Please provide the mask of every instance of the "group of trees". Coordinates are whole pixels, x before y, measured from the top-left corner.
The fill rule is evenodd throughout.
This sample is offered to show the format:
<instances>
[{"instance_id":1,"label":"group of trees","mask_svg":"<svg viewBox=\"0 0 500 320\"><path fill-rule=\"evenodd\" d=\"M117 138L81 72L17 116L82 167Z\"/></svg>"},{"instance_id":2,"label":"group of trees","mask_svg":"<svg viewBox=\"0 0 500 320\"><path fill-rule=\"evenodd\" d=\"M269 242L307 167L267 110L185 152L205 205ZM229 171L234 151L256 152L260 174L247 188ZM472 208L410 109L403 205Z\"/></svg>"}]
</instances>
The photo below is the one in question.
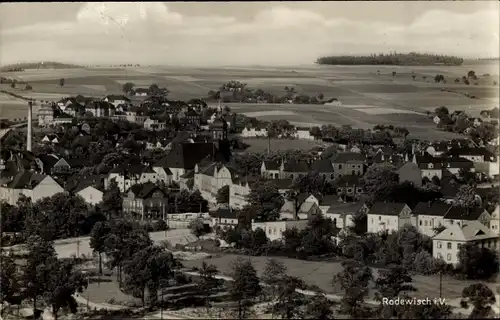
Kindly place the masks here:
<instances>
[{"instance_id":1,"label":"group of trees","mask_svg":"<svg viewBox=\"0 0 500 320\"><path fill-rule=\"evenodd\" d=\"M0 273L1 273L0 289L1 294L0 298L2 305L19 305L26 300L32 302L34 318L40 317L39 306L50 307L56 320L60 310L64 309L76 314L78 304L73 295L78 292L82 292L89 282L81 271L76 269L74 260L68 260L58 259L52 242L48 241L36 236L31 236L27 241L25 261L22 266L17 265L13 258L2 252Z\"/></svg>"},{"instance_id":2,"label":"group of trees","mask_svg":"<svg viewBox=\"0 0 500 320\"><path fill-rule=\"evenodd\" d=\"M449 110L444 106L436 108L435 113L440 119L438 127L451 132L466 134L474 141L477 143L482 143L486 144L498 136L498 130L494 124L485 122L481 122L478 126L475 126L466 113L462 111L456 111L450 114Z\"/></svg>"},{"instance_id":3,"label":"group of trees","mask_svg":"<svg viewBox=\"0 0 500 320\"><path fill-rule=\"evenodd\" d=\"M464 60L459 57L445 55L425 54L412 52L410 53L405 53L375 54L367 56L358 55L360 56L327 56L318 58L316 63L322 65L435 65L439 64L450 65L462 65Z\"/></svg>"},{"instance_id":4,"label":"group of trees","mask_svg":"<svg viewBox=\"0 0 500 320\"><path fill-rule=\"evenodd\" d=\"M163 96L163 97L167 96L169 92L167 88L165 87L160 87L156 84L151 84L147 90L147 94L153 96ZM128 95L134 95L137 89L135 89L135 84L131 82L126 82L128 83L123 84L122 89L123 92Z\"/></svg>"}]
</instances>

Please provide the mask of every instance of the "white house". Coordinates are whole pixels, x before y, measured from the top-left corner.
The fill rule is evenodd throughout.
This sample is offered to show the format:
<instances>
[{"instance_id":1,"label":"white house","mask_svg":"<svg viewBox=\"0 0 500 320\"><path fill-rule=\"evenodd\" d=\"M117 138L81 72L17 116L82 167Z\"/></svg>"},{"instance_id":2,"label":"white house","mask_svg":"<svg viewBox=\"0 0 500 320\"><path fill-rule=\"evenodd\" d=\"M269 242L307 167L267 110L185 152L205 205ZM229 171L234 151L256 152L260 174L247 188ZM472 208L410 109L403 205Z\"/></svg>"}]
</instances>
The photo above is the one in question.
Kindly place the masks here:
<instances>
[{"instance_id":1,"label":"white house","mask_svg":"<svg viewBox=\"0 0 500 320\"><path fill-rule=\"evenodd\" d=\"M457 206L452 206L449 210L444 217L444 222L445 226L450 226L456 224L461 226L471 221L477 221L488 227L489 227L489 223L491 219L491 215L483 208L476 208L468 210L465 208Z\"/></svg>"},{"instance_id":2,"label":"white house","mask_svg":"<svg viewBox=\"0 0 500 320\"><path fill-rule=\"evenodd\" d=\"M310 134L310 128L296 128L296 130L293 136L297 139L312 140L313 140L316 138Z\"/></svg>"},{"instance_id":3,"label":"white house","mask_svg":"<svg viewBox=\"0 0 500 320\"><path fill-rule=\"evenodd\" d=\"M241 137L248 138L262 137L266 137L268 136L268 132L266 128L253 128L245 127L242 131L240 135Z\"/></svg>"},{"instance_id":4,"label":"white house","mask_svg":"<svg viewBox=\"0 0 500 320\"><path fill-rule=\"evenodd\" d=\"M307 227L308 220L283 220L279 221L274 221L260 222L252 221L251 227L253 231L258 228L262 229L265 233L267 238L271 241L282 240L284 231L290 229L296 228L301 231Z\"/></svg>"},{"instance_id":5,"label":"white house","mask_svg":"<svg viewBox=\"0 0 500 320\"><path fill-rule=\"evenodd\" d=\"M16 205L21 195L31 198L32 202L35 202L46 197L50 197L58 193L65 192L65 190L49 175L38 174L30 171L21 171L10 180L4 182L0 187L0 200L3 200L12 205Z\"/></svg>"},{"instance_id":6,"label":"white house","mask_svg":"<svg viewBox=\"0 0 500 320\"><path fill-rule=\"evenodd\" d=\"M375 202L369 210L367 214L368 233L377 233L386 231L389 232L393 232L398 230L408 224L413 225L417 224L411 213L411 209L404 203Z\"/></svg>"},{"instance_id":7,"label":"white house","mask_svg":"<svg viewBox=\"0 0 500 320\"><path fill-rule=\"evenodd\" d=\"M165 129L166 127L166 122L162 122L148 118L144 121L143 125L146 130L155 131L160 131Z\"/></svg>"},{"instance_id":8,"label":"white house","mask_svg":"<svg viewBox=\"0 0 500 320\"><path fill-rule=\"evenodd\" d=\"M153 171L157 173L158 180L166 184L164 185L170 185L172 182L173 175L171 171L168 167L155 166L151 169L153 169Z\"/></svg>"},{"instance_id":9,"label":"white house","mask_svg":"<svg viewBox=\"0 0 500 320\"><path fill-rule=\"evenodd\" d=\"M104 181L104 185L105 189L109 189L111 184L111 180L115 180L121 192L124 192L134 185L137 184L142 184L147 182L158 183L159 181L159 176L154 170L149 167L142 165L133 165L123 164L125 165L118 166L111 170L109 174Z\"/></svg>"},{"instance_id":10,"label":"white house","mask_svg":"<svg viewBox=\"0 0 500 320\"><path fill-rule=\"evenodd\" d=\"M128 98L122 95L108 95L102 99L104 100L102 101L108 102L112 104L116 107L117 107L120 105L125 105L129 103L130 103L131 100Z\"/></svg>"},{"instance_id":11,"label":"white house","mask_svg":"<svg viewBox=\"0 0 500 320\"><path fill-rule=\"evenodd\" d=\"M233 208L221 206L214 210L209 213L211 220L211 228L218 226L226 230L231 227L237 226L238 222L237 212L232 209Z\"/></svg>"},{"instance_id":12,"label":"white house","mask_svg":"<svg viewBox=\"0 0 500 320\"><path fill-rule=\"evenodd\" d=\"M58 139L59 138L55 135L51 134L49 135L45 135L43 139L41 141L45 143L51 143L55 144L59 142Z\"/></svg>"},{"instance_id":13,"label":"white house","mask_svg":"<svg viewBox=\"0 0 500 320\"><path fill-rule=\"evenodd\" d=\"M96 205L102 202L103 198L103 192L95 187L93 186L87 186L87 187L77 192L76 194L82 197L87 203L92 205Z\"/></svg>"},{"instance_id":14,"label":"white house","mask_svg":"<svg viewBox=\"0 0 500 320\"><path fill-rule=\"evenodd\" d=\"M359 212L368 212L368 207L363 203L357 202L355 203L340 203L332 204L324 214L325 217L330 219L336 227L340 229L344 229L350 227L354 225L353 218L354 215Z\"/></svg>"},{"instance_id":15,"label":"white house","mask_svg":"<svg viewBox=\"0 0 500 320\"><path fill-rule=\"evenodd\" d=\"M489 230L486 226L478 221L469 221L462 225L454 224L449 226L443 231L432 238L433 246L433 256L438 259L442 259L447 263L456 265L459 262L458 257L459 250L461 246L467 243L473 243L490 249L495 252L499 247L499 239L498 234L495 234Z\"/></svg>"}]
</instances>

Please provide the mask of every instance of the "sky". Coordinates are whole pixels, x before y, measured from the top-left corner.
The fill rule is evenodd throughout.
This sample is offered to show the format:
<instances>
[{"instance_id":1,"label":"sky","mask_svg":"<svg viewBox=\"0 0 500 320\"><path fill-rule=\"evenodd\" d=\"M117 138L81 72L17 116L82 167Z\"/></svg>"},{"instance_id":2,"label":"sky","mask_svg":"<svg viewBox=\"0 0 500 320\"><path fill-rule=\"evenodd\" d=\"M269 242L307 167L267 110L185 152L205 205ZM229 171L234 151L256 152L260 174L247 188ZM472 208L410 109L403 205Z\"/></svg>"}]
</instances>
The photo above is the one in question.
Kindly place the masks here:
<instances>
[{"instance_id":1,"label":"sky","mask_svg":"<svg viewBox=\"0 0 500 320\"><path fill-rule=\"evenodd\" d=\"M414 51L457 55L467 57L499 57L499 1L445 1L325 2L304 1L300 2L229 2L157 2L29 3L0 3L0 64L33 61L55 61L84 64L112 64L127 63L158 64L178 66L265 65L287 65L312 64L318 56L342 54L361 54Z\"/></svg>"}]
</instances>

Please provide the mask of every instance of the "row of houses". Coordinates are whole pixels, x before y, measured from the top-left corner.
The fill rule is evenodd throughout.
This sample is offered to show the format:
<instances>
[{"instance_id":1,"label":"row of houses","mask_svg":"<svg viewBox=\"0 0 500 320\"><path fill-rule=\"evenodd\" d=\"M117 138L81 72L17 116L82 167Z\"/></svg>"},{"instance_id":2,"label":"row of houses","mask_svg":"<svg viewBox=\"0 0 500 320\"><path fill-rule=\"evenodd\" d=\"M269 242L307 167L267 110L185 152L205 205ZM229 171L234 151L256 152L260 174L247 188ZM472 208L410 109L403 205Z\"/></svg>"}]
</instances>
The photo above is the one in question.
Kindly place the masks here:
<instances>
[{"instance_id":1,"label":"row of houses","mask_svg":"<svg viewBox=\"0 0 500 320\"><path fill-rule=\"evenodd\" d=\"M266 127L245 127L240 134L240 137L245 138L264 138L268 137L268 131ZM311 128L301 127L296 127L294 131L291 135L292 138L306 140L314 140L318 138L312 135L311 134Z\"/></svg>"}]
</instances>

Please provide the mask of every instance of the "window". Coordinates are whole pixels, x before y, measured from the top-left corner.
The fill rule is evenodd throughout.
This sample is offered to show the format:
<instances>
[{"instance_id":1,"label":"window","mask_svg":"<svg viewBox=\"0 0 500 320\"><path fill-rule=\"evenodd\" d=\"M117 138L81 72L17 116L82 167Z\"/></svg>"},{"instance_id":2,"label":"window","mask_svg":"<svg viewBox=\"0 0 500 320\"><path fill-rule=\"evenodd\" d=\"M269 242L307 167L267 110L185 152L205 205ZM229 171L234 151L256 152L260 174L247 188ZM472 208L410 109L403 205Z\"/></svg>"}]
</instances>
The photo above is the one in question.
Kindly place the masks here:
<instances>
[{"instance_id":1,"label":"window","mask_svg":"<svg viewBox=\"0 0 500 320\"><path fill-rule=\"evenodd\" d=\"M342 169L342 164L339 164L338 167L338 169Z\"/></svg>"},{"instance_id":2,"label":"window","mask_svg":"<svg viewBox=\"0 0 500 320\"><path fill-rule=\"evenodd\" d=\"M428 163L428 168L431 169L433 168L433 164L432 163Z\"/></svg>"},{"instance_id":3,"label":"window","mask_svg":"<svg viewBox=\"0 0 500 320\"><path fill-rule=\"evenodd\" d=\"M452 244L453 243L449 242L447 244L447 249L452 249Z\"/></svg>"},{"instance_id":4,"label":"window","mask_svg":"<svg viewBox=\"0 0 500 320\"><path fill-rule=\"evenodd\" d=\"M291 173L290 178L293 179L294 177L293 173L292 175Z\"/></svg>"},{"instance_id":5,"label":"window","mask_svg":"<svg viewBox=\"0 0 500 320\"><path fill-rule=\"evenodd\" d=\"M357 188L357 192L360 193L362 192L362 188Z\"/></svg>"},{"instance_id":6,"label":"window","mask_svg":"<svg viewBox=\"0 0 500 320\"><path fill-rule=\"evenodd\" d=\"M437 246L439 249L442 248L442 244L441 241L438 241Z\"/></svg>"},{"instance_id":7,"label":"window","mask_svg":"<svg viewBox=\"0 0 500 320\"><path fill-rule=\"evenodd\" d=\"M437 256L438 259L442 259L442 257L441 253L438 253Z\"/></svg>"},{"instance_id":8,"label":"window","mask_svg":"<svg viewBox=\"0 0 500 320\"><path fill-rule=\"evenodd\" d=\"M428 226L428 222L427 219L424 223L424 226Z\"/></svg>"},{"instance_id":9,"label":"window","mask_svg":"<svg viewBox=\"0 0 500 320\"><path fill-rule=\"evenodd\" d=\"M356 171L354 170L352 170L352 175L355 175L356 173Z\"/></svg>"},{"instance_id":10,"label":"window","mask_svg":"<svg viewBox=\"0 0 500 320\"><path fill-rule=\"evenodd\" d=\"M422 221L420 219L419 224L421 227L422 225Z\"/></svg>"},{"instance_id":11,"label":"window","mask_svg":"<svg viewBox=\"0 0 500 320\"><path fill-rule=\"evenodd\" d=\"M275 179L279 178L278 177L278 173L275 173L274 176Z\"/></svg>"},{"instance_id":12,"label":"window","mask_svg":"<svg viewBox=\"0 0 500 320\"><path fill-rule=\"evenodd\" d=\"M336 226L337 224L337 220L335 217L333 220L333 225Z\"/></svg>"},{"instance_id":13,"label":"window","mask_svg":"<svg viewBox=\"0 0 500 320\"><path fill-rule=\"evenodd\" d=\"M331 174L330 177L330 179L334 179L334 174Z\"/></svg>"},{"instance_id":14,"label":"window","mask_svg":"<svg viewBox=\"0 0 500 320\"><path fill-rule=\"evenodd\" d=\"M378 216L379 220L380 222L381 220L381 216Z\"/></svg>"},{"instance_id":15,"label":"window","mask_svg":"<svg viewBox=\"0 0 500 320\"><path fill-rule=\"evenodd\" d=\"M352 188L348 188L347 191L349 193L350 193L354 190Z\"/></svg>"},{"instance_id":16,"label":"window","mask_svg":"<svg viewBox=\"0 0 500 320\"><path fill-rule=\"evenodd\" d=\"M450 261L451 259L451 253L448 253L447 256L447 261Z\"/></svg>"}]
</instances>

